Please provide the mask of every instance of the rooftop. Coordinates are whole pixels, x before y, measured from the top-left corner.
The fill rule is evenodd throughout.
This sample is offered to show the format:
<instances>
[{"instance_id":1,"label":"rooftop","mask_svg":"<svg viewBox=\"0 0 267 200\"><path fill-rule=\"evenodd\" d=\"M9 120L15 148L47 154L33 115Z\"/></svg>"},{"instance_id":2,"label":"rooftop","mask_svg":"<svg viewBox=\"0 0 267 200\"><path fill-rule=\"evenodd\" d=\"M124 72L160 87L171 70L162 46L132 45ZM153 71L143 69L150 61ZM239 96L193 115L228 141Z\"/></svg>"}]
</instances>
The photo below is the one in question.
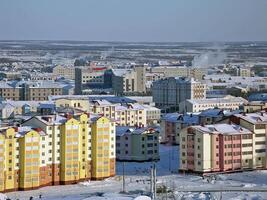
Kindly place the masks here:
<instances>
[{"instance_id":1,"label":"rooftop","mask_svg":"<svg viewBox=\"0 0 267 200\"><path fill-rule=\"evenodd\" d=\"M267 124L267 113L263 111L261 112L256 113L252 113L236 114L235 116L249 122L253 124Z\"/></svg>"},{"instance_id":2,"label":"rooftop","mask_svg":"<svg viewBox=\"0 0 267 200\"><path fill-rule=\"evenodd\" d=\"M148 133L152 133L159 132L156 129L148 127L137 127L121 126L116 126L116 134L117 136L128 135L134 135L134 134L138 135Z\"/></svg>"},{"instance_id":3,"label":"rooftop","mask_svg":"<svg viewBox=\"0 0 267 200\"><path fill-rule=\"evenodd\" d=\"M198 99L186 100L186 101L191 103L192 104L203 104L220 103L245 103L249 102L245 99L241 97L231 97L227 96L223 98L218 98L202 99Z\"/></svg>"},{"instance_id":4,"label":"rooftop","mask_svg":"<svg viewBox=\"0 0 267 200\"><path fill-rule=\"evenodd\" d=\"M200 132L214 134L223 134L227 135L238 134L251 134L252 132L247 129L244 128L238 125L234 124L210 124L212 125L197 126L193 126L193 128L199 130Z\"/></svg>"}]
</instances>

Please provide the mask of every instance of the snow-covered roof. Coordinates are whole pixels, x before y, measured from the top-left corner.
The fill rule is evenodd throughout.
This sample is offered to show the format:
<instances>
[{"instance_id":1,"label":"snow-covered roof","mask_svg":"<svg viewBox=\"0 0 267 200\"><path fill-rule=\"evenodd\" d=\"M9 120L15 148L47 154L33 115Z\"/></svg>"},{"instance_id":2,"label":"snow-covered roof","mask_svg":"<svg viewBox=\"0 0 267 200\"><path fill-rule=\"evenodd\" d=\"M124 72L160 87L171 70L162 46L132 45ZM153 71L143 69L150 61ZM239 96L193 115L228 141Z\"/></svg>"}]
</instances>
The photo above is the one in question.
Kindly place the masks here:
<instances>
[{"instance_id":1,"label":"snow-covered roof","mask_svg":"<svg viewBox=\"0 0 267 200\"><path fill-rule=\"evenodd\" d=\"M169 113L167 114L162 118L166 121L171 122L175 122L173 123L178 122L188 124L199 124L199 113L191 113L193 114L189 113L184 114L174 113Z\"/></svg>"},{"instance_id":2,"label":"snow-covered roof","mask_svg":"<svg viewBox=\"0 0 267 200\"><path fill-rule=\"evenodd\" d=\"M112 70L114 75L117 76L123 76L127 74L132 72L134 70L132 69L114 69Z\"/></svg>"},{"instance_id":3,"label":"snow-covered roof","mask_svg":"<svg viewBox=\"0 0 267 200\"><path fill-rule=\"evenodd\" d=\"M224 134L228 135L237 134L251 134L252 132L247 129L235 124L210 124L212 125L197 126L193 126L193 128L199 130L200 132L214 134Z\"/></svg>"},{"instance_id":4,"label":"snow-covered roof","mask_svg":"<svg viewBox=\"0 0 267 200\"><path fill-rule=\"evenodd\" d=\"M236 114L238 114L242 111L238 110L233 110L235 111L228 110L218 109L214 108L216 109L209 109L205 110L200 113L200 116L209 117L227 116L230 116Z\"/></svg>"},{"instance_id":5,"label":"snow-covered roof","mask_svg":"<svg viewBox=\"0 0 267 200\"><path fill-rule=\"evenodd\" d=\"M115 110L118 111L133 110L143 110L146 108L142 105L137 103L132 103L134 104L118 104L115 106Z\"/></svg>"},{"instance_id":6,"label":"snow-covered roof","mask_svg":"<svg viewBox=\"0 0 267 200\"><path fill-rule=\"evenodd\" d=\"M236 114L235 116L251 123L256 124L267 124L267 113L265 112L259 112L257 113L252 113Z\"/></svg>"},{"instance_id":7,"label":"snow-covered roof","mask_svg":"<svg viewBox=\"0 0 267 200\"><path fill-rule=\"evenodd\" d=\"M236 97L228 98L230 97L226 97L222 98L218 98L202 99L193 99L185 100L188 102L192 104L205 104L226 103L238 103L242 104L243 103L247 103L247 100L243 99L245 98L240 97Z\"/></svg>"},{"instance_id":8,"label":"snow-covered roof","mask_svg":"<svg viewBox=\"0 0 267 200\"><path fill-rule=\"evenodd\" d=\"M108 106L112 105L110 102L104 99L99 99L101 100L92 100L93 105L95 103L96 103L101 106Z\"/></svg>"},{"instance_id":9,"label":"snow-covered roof","mask_svg":"<svg viewBox=\"0 0 267 200\"><path fill-rule=\"evenodd\" d=\"M118 136L127 135L131 135L136 134L136 135L148 133L152 133L159 132L156 129L148 127L138 127L122 126L116 126L116 135Z\"/></svg>"},{"instance_id":10,"label":"snow-covered roof","mask_svg":"<svg viewBox=\"0 0 267 200\"><path fill-rule=\"evenodd\" d=\"M15 107L21 107L25 105L25 104L33 107L37 107L41 104L55 104L51 101L20 101L6 100L7 101L3 101L10 104Z\"/></svg>"},{"instance_id":11,"label":"snow-covered roof","mask_svg":"<svg viewBox=\"0 0 267 200\"><path fill-rule=\"evenodd\" d=\"M153 111L160 111L160 109L153 106L147 105L141 105L146 109L144 110Z\"/></svg>"},{"instance_id":12,"label":"snow-covered roof","mask_svg":"<svg viewBox=\"0 0 267 200\"><path fill-rule=\"evenodd\" d=\"M35 116L35 118L36 118L42 122L48 125L52 125L55 124L59 125L65 123L67 120L68 119L64 117L59 115L46 115L42 116Z\"/></svg>"}]
</instances>

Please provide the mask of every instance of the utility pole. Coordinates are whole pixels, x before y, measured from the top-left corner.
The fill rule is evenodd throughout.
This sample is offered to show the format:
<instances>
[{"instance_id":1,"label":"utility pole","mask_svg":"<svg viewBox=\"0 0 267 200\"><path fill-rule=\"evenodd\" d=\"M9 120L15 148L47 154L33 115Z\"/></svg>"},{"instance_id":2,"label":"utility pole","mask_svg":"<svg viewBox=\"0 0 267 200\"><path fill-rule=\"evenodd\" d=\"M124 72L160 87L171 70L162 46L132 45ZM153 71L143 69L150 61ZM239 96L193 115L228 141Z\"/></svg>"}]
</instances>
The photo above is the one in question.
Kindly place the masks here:
<instances>
[{"instance_id":1,"label":"utility pole","mask_svg":"<svg viewBox=\"0 0 267 200\"><path fill-rule=\"evenodd\" d=\"M152 200L155 200L156 198L157 189L156 188L156 165L154 161L153 164L152 172L153 178L153 184L152 188L153 186Z\"/></svg>"},{"instance_id":2,"label":"utility pole","mask_svg":"<svg viewBox=\"0 0 267 200\"><path fill-rule=\"evenodd\" d=\"M150 188L151 198L153 199L154 190L153 192L154 188L153 185L154 181L153 178L154 180L153 173L153 167L151 167L151 171L150 174L151 172L150 176L150 180L151 178L150 183Z\"/></svg>"},{"instance_id":3,"label":"utility pole","mask_svg":"<svg viewBox=\"0 0 267 200\"><path fill-rule=\"evenodd\" d=\"M171 171L171 151L169 151L169 171Z\"/></svg>"},{"instance_id":4,"label":"utility pole","mask_svg":"<svg viewBox=\"0 0 267 200\"><path fill-rule=\"evenodd\" d=\"M124 193L126 193L125 184L125 162L123 162L123 183L122 188L123 186L122 191Z\"/></svg>"}]
</instances>

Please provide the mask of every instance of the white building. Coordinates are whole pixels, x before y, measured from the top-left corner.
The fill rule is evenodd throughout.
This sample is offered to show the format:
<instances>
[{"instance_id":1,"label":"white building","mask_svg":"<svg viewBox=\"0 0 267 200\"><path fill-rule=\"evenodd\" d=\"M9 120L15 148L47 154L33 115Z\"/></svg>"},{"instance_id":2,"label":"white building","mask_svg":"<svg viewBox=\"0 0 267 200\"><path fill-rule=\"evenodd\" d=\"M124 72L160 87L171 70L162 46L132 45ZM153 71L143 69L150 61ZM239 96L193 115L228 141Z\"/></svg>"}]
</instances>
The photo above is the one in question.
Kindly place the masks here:
<instances>
[{"instance_id":1,"label":"white building","mask_svg":"<svg viewBox=\"0 0 267 200\"><path fill-rule=\"evenodd\" d=\"M248 101L241 97L225 96L227 97L221 98L201 99L193 99L195 100L189 99L180 103L179 107L179 111L182 112L200 112L209 109L217 108L229 110L236 110L240 108L243 104L248 103L246 102Z\"/></svg>"}]
</instances>

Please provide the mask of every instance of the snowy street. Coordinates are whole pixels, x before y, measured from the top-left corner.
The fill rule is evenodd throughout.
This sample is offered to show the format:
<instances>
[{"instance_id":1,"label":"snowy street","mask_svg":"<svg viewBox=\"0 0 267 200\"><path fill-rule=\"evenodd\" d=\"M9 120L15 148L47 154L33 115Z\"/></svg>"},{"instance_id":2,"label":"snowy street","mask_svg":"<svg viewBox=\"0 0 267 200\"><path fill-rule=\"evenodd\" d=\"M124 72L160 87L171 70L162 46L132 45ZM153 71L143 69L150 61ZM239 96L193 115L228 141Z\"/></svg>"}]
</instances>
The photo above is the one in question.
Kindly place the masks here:
<instances>
[{"instance_id":1,"label":"snowy street","mask_svg":"<svg viewBox=\"0 0 267 200\"><path fill-rule=\"evenodd\" d=\"M217 175L215 180L204 179L199 176L191 175L177 174L178 164L178 146L165 146L161 145L160 148L161 159L157 164L157 185L159 186L166 185L170 193L158 195L158 199L185 199L220 199L221 194L223 199L241 200L246 199L260 200L267 199L267 192L239 192L243 190L252 190L255 188L262 191L267 189L267 171L261 171L247 172L223 175ZM7 196L12 199L28 200L32 195L35 199L39 199L39 195L42 194L42 199L49 200L53 200L57 199L62 200L78 200L105 199L128 200L133 199L142 194L149 194L150 186L150 168L153 163L125 163L126 186L127 194L121 194L118 192L122 191L122 163L117 162L117 176L103 181L94 181L81 183L76 185L58 186L47 187L32 191L7 193ZM217 192L221 189L230 190L237 190L233 192ZM207 191L205 192L198 192L200 191Z\"/></svg>"}]
</instances>

